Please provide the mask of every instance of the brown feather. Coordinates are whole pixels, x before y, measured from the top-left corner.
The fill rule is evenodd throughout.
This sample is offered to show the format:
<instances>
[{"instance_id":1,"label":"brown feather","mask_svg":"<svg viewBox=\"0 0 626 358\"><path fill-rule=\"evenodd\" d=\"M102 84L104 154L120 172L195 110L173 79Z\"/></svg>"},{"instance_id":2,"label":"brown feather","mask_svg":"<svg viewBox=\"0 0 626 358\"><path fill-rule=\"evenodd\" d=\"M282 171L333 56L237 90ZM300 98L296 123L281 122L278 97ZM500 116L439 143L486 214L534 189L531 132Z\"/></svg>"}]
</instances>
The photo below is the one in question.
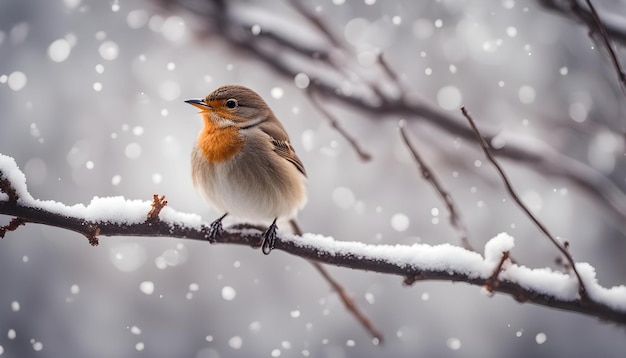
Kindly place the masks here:
<instances>
[{"instance_id":1,"label":"brown feather","mask_svg":"<svg viewBox=\"0 0 626 358\"><path fill-rule=\"evenodd\" d=\"M262 131L270 136L274 151L281 157L287 160L291 163L306 177L306 171L303 164L296 154L283 127L282 127L281 123L276 120L274 121L265 121L259 124L259 127Z\"/></svg>"}]
</instances>

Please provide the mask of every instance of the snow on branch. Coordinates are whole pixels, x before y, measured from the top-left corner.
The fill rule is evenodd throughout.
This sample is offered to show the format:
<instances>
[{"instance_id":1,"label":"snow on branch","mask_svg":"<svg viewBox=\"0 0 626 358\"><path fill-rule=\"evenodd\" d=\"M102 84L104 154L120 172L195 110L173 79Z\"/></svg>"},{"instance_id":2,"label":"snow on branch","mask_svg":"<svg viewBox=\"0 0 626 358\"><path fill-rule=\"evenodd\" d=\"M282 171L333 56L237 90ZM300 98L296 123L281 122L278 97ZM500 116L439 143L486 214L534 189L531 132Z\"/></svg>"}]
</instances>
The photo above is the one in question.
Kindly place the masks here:
<instances>
[{"instance_id":1,"label":"snow on branch","mask_svg":"<svg viewBox=\"0 0 626 358\"><path fill-rule=\"evenodd\" d=\"M459 281L483 287L486 291L508 294L516 300L584 314L626 326L626 285L604 288L597 281L594 267L587 263L576 263L576 267L586 287L586 296L580 297L577 278L548 268L534 269L513 263L507 258L514 245L514 238L503 232L487 242L483 255L457 246L446 244L433 246L421 244L407 245L372 245L359 242L347 242L309 233L297 236L280 232L275 249L318 262L355 269L402 276L406 284L427 280ZM169 237L208 241L209 226L197 214L185 214L168 207L164 197L155 195L154 201L127 200L122 197L94 198L88 206L80 204L69 206L59 202L38 200L32 197L27 190L25 177L11 157L0 154L0 214L15 217L8 225L0 227L0 238L25 223L36 223L68 229L85 235L92 245L97 245L100 236L124 236ZM241 224L226 229L214 242L259 247L263 231L251 225Z\"/></svg>"}]
</instances>

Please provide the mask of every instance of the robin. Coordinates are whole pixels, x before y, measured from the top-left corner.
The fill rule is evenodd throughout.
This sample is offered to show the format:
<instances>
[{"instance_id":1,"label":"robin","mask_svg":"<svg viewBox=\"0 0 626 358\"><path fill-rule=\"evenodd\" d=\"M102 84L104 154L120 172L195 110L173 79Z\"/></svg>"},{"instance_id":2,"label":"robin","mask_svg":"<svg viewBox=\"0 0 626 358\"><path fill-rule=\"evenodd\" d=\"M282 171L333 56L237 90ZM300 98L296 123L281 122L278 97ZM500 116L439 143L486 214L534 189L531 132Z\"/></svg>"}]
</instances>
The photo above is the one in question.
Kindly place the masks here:
<instances>
[{"instance_id":1,"label":"robin","mask_svg":"<svg viewBox=\"0 0 626 358\"><path fill-rule=\"evenodd\" d=\"M204 124L193 147L191 160L193 184L205 199L216 209L225 213L210 225L209 240L215 240L222 232L222 220L228 215L256 222L271 223L262 236L262 252L268 255L274 247L277 227L276 223L277 219L294 219L298 211L305 205L307 200L305 168L293 149L286 131L267 104L257 93L250 89L239 85L226 85L218 88L202 99L191 99L184 101L200 109Z\"/></svg>"}]
</instances>

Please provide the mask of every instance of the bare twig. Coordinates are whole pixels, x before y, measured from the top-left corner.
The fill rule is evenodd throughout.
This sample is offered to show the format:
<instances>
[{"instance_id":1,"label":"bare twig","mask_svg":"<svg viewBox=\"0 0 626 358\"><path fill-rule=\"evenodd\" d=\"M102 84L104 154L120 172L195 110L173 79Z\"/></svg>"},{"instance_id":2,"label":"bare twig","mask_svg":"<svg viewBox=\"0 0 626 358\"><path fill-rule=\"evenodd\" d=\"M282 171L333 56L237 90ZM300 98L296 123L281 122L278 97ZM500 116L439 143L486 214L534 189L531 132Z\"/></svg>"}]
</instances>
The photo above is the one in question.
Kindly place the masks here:
<instances>
[{"instance_id":1,"label":"bare twig","mask_svg":"<svg viewBox=\"0 0 626 358\"><path fill-rule=\"evenodd\" d=\"M368 161L372 159L371 155L362 148L355 138L348 133L339 123L335 117L328 111L324 107L317 99L313 91L314 91L313 87L309 87L307 90L308 97L315 106L324 116L327 120L331 127L335 129L340 135L344 137L357 154L362 161Z\"/></svg>"},{"instance_id":2,"label":"bare twig","mask_svg":"<svg viewBox=\"0 0 626 358\"><path fill-rule=\"evenodd\" d=\"M308 260L317 270L339 296L347 310L353 315L372 337L374 339L379 343L383 343L383 335L373 324L369 318L362 312L360 310L352 298L348 294L342 285L337 282L319 262Z\"/></svg>"},{"instance_id":3,"label":"bare twig","mask_svg":"<svg viewBox=\"0 0 626 358\"><path fill-rule=\"evenodd\" d=\"M321 275L338 295L345 307L352 316L356 318L363 328L379 343L383 343L383 335L373 324L369 318L362 312L341 284L331 276L327 269L321 264L321 263L307 259ZM295 219L291 219L290 222L294 234L302 237L303 233Z\"/></svg>"},{"instance_id":4,"label":"bare twig","mask_svg":"<svg viewBox=\"0 0 626 358\"><path fill-rule=\"evenodd\" d=\"M559 0L539 0L538 2L547 9L559 14L569 19L572 19L572 13L575 19L585 24L592 29L595 21L590 10L579 5L578 1L571 0L567 1ZM610 24L603 24L609 37L613 40L621 43L622 44L626 44L626 29L617 22Z\"/></svg>"},{"instance_id":5,"label":"bare twig","mask_svg":"<svg viewBox=\"0 0 626 358\"><path fill-rule=\"evenodd\" d=\"M584 284L582 279L576 268L575 263L573 258L566 248L560 244L547 228L528 208L522 201L514 189L508 177L491 152L489 145L478 129L473 119L469 114L465 107L461 107L461 111L469 123L485 155L497 171L510 195L516 203L531 220L557 248L565 257L571 266L579 282L579 292L581 299L586 301L588 298Z\"/></svg>"},{"instance_id":6,"label":"bare twig","mask_svg":"<svg viewBox=\"0 0 626 358\"><path fill-rule=\"evenodd\" d=\"M600 35L605 47L609 54L610 59L615 70L617 74L620 87L625 97L626 95L626 75L623 70L619 59L616 54L612 44L606 28L600 18L595 8L590 0L585 0L591 12L595 26L591 28L593 31L594 27Z\"/></svg>"},{"instance_id":7,"label":"bare twig","mask_svg":"<svg viewBox=\"0 0 626 358\"><path fill-rule=\"evenodd\" d=\"M507 259L509 259L509 251L504 251L500 260L498 264L494 270L491 276L488 278L486 283L484 287L490 292L492 292L496 289L499 284L498 276L502 270L503 266Z\"/></svg>"},{"instance_id":8,"label":"bare twig","mask_svg":"<svg viewBox=\"0 0 626 358\"><path fill-rule=\"evenodd\" d=\"M290 2L294 8L318 30L322 34L332 43L332 45L338 48L343 48L342 43L334 35L321 21L319 17L315 16L309 11L305 8L306 7L297 0L291 0Z\"/></svg>"},{"instance_id":9,"label":"bare twig","mask_svg":"<svg viewBox=\"0 0 626 358\"><path fill-rule=\"evenodd\" d=\"M149 222L153 222L158 221L161 210L166 206L168 202L165 200L165 196L159 196L158 194L154 194L153 197L152 207L150 211L147 216L147 221Z\"/></svg>"},{"instance_id":10,"label":"bare twig","mask_svg":"<svg viewBox=\"0 0 626 358\"><path fill-rule=\"evenodd\" d=\"M18 227L26 224L26 220L25 220L21 218L13 218L8 224L0 227L0 238L4 238L7 232L11 231L15 231Z\"/></svg>"},{"instance_id":11,"label":"bare twig","mask_svg":"<svg viewBox=\"0 0 626 358\"><path fill-rule=\"evenodd\" d=\"M399 124L399 128L402 139L417 163L423 178L431 184L440 197L444 202L448 210L450 223L457 232L460 238L461 245L468 250L475 251L468 239L467 229L460 217L459 211L451 196L443 187L442 183L435 175L435 174L422 158L410 141L405 129L405 122L401 121Z\"/></svg>"},{"instance_id":12,"label":"bare twig","mask_svg":"<svg viewBox=\"0 0 626 358\"><path fill-rule=\"evenodd\" d=\"M398 75L389 64L385 59L382 53L380 53L377 58L378 63L388 77L395 83L400 87L401 86L400 81L400 79Z\"/></svg>"}]
</instances>

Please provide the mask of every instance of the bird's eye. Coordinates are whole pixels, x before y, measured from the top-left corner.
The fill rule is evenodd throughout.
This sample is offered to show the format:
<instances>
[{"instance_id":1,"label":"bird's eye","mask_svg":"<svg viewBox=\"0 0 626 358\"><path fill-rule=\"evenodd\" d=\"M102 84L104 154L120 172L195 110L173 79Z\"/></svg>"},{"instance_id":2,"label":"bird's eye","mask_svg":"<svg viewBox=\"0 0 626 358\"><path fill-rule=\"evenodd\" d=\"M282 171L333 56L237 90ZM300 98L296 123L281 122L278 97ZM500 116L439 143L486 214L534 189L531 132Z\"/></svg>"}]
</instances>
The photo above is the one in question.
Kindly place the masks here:
<instances>
[{"instance_id":1,"label":"bird's eye","mask_svg":"<svg viewBox=\"0 0 626 358\"><path fill-rule=\"evenodd\" d=\"M238 105L238 103L236 99L228 99L225 104L226 107L230 109L233 109L237 107Z\"/></svg>"}]
</instances>

